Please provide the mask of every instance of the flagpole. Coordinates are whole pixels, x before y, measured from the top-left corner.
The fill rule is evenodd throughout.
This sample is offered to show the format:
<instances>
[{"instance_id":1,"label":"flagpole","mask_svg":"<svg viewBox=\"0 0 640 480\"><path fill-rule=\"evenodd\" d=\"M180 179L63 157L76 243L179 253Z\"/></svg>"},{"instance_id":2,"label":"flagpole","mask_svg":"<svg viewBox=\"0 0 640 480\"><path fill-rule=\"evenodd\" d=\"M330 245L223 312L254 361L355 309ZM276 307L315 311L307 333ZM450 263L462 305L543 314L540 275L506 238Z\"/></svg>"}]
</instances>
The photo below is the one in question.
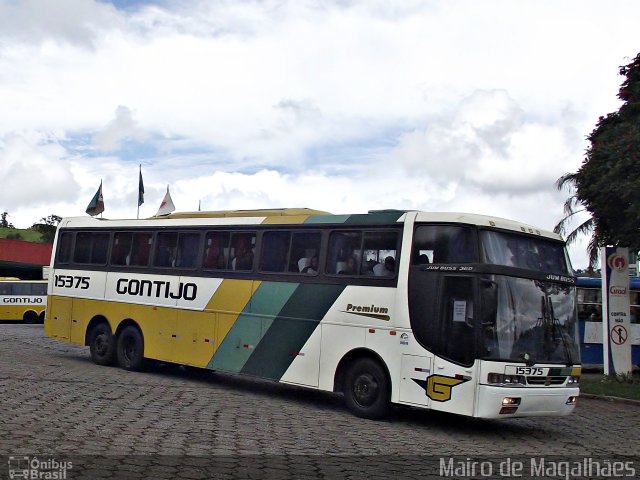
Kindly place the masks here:
<instances>
[{"instance_id":1,"label":"flagpole","mask_svg":"<svg viewBox=\"0 0 640 480\"><path fill-rule=\"evenodd\" d=\"M137 210L137 219L139 219L140 200L140 191L138 191L138 195ZM141 176L141 164L139 164L139 179Z\"/></svg>"}]
</instances>

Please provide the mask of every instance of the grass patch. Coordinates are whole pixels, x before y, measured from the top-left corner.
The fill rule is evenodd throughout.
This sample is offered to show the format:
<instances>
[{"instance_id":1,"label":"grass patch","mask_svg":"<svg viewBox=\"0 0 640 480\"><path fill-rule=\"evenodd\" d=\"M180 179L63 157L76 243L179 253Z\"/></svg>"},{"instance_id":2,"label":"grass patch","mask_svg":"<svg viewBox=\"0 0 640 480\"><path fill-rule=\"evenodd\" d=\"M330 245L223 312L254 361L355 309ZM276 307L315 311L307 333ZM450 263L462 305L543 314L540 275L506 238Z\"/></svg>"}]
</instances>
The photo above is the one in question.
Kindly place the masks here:
<instances>
[{"instance_id":1,"label":"grass patch","mask_svg":"<svg viewBox=\"0 0 640 480\"><path fill-rule=\"evenodd\" d=\"M611 376L597 375L583 375L580 380L580 389L582 393L604 396L610 396L631 399L640 400L640 375L636 374L635 375L620 379Z\"/></svg>"},{"instance_id":2,"label":"grass patch","mask_svg":"<svg viewBox=\"0 0 640 480\"><path fill-rule=\"evenodd\" d=\"M32 242L41 243L42 241L40 233L34 230L26 229L20 229L0 227L0 238L5 238L21 240Z\"/></svg>"}]
</instances>

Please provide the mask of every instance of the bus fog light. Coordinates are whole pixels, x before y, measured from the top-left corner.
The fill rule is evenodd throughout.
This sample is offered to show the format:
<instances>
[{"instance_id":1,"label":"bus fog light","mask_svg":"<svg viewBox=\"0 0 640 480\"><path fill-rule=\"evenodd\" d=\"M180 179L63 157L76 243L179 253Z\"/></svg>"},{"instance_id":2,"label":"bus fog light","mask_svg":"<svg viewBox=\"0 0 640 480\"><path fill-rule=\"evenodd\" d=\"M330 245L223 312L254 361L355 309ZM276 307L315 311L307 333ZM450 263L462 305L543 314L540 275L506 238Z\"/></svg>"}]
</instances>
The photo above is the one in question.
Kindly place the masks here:
<instances>
[{"instance_id":1,"label":"bus fog light","mask_svg":"<svg viewBox=\"0 0 640 480\"><path fill-rule=\"evenodd\" d=\"M519 406L520 404L521 399L518 397L504 397L502 401L502 405L505 406Z\"/></svg>"},{"instance_id":2,"label":"bus fog light","mask_svg":"<svg viewBox=\"0 0 640 480\"><path fill-rule=\"evenodd\" d=\"M569 396L566 402L567 405L575 405L577 402L577 396Z\"/></svg>"}]
</instances>

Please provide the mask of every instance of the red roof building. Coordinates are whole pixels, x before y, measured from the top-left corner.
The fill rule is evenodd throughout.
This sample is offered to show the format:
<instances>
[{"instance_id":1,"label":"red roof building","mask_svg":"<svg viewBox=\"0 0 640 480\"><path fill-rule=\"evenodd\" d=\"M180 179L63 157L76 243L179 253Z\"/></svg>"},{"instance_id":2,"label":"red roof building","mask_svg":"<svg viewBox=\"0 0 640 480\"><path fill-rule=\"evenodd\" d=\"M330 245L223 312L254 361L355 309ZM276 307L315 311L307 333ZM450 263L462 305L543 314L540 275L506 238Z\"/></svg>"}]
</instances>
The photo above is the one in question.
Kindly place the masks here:
<instances>
[{"instance_id":1,"label":"red roof building","mask_svg":"<svg viewBox=\"0 0 640 480\"><path fill-rule=\"evenodd\" d=\"M52 245L40 243L28 242L22 240L8 239L0 238L0 276L12 276L24 279L38 279L42 278L42 267L50 264L52 249Z\"/></svg>"}]
</instances>

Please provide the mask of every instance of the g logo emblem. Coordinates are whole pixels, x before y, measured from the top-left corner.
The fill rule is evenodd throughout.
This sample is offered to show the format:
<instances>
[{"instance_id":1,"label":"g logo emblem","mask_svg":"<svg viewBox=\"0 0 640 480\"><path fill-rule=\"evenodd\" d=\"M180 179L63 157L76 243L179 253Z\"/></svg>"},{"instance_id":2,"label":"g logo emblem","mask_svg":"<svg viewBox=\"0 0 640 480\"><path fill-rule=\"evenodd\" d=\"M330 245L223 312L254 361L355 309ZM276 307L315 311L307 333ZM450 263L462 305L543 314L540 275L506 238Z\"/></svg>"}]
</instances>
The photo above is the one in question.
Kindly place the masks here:
<instances>
[{"instance_id":1,"label":"g logo emblem","mask_svg":"<svg viewBox=\"0 0 640 480\"><path fill-rule=\"evenodd\" d=\"M426 393L429 398L435 401L444 402L450 400L452 395L452 388L469 380L437 375L432 375L427 378Z\"/></svg>"}]
</instances>

